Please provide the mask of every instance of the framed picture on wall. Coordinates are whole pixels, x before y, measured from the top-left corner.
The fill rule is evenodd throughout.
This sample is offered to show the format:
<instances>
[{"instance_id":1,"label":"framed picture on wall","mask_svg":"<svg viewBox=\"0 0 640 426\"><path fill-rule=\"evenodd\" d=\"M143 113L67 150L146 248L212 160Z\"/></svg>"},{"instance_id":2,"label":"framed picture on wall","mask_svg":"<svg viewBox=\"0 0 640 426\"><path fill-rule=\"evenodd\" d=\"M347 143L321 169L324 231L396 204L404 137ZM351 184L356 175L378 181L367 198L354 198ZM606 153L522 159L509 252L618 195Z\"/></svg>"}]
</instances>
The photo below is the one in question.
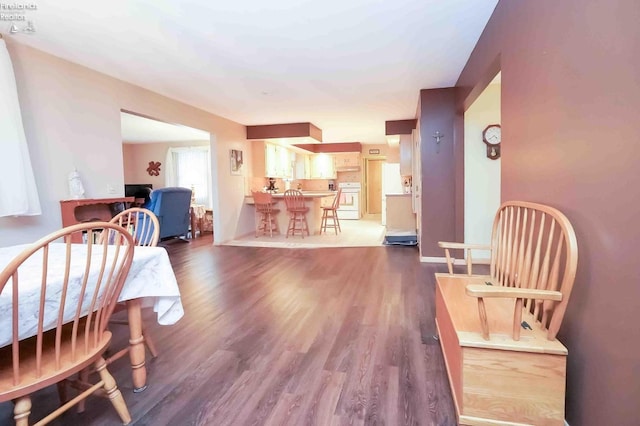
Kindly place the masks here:
<instances>
[{"instance_id":1,"label":"framed picture on wall","mask_svg":"<svg viewBox=\"0 0 640 426\"><path fill-rule=\"evenodd\" d=\"M232 175L242 175L243 157L243 152L240 150L231 149L230 152L230 169Z\"/></svg>"}]
</instances>

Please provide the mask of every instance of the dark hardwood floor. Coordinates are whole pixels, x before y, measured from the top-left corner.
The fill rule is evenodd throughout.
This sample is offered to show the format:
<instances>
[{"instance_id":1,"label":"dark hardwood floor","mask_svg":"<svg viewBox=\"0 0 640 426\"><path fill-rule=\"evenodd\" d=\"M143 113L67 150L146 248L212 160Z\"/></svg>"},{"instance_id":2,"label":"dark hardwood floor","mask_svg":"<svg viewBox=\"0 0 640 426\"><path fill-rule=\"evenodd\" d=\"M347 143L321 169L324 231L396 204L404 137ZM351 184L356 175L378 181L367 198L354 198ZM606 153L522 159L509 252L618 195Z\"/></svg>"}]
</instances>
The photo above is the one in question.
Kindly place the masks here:
<instances>
[{"instance_id":1,"label":"dark hardwood floor","mask_svg":"<svg viewBox=\"0 0 640 426\"><path fill-rule=\"evenodd\" d=\"M444 266L420 264L417 249L410 247L379 247L300 250L242 247L212 247L210 235L190 243L174 242L166 244L181 290L185 316L174 326L159 326L150 310L144 313L146 323L161 355L148 363L148 389L140 394L133 394L128 359L124 358L110 366L136 425L327 425L340 424L393 425L455 425L455 415L440 347L435 339L434 272L446 270ZM86 413L79 415L72 409L53 424L61 425L118 425L119 419L107 400L93 397L88 400ZM33 396L32 422L55 408L59 400L54 386ZM0 405L0 424L12 424L11 403ZM128 334L125 326L115 326L114 335L118 345L124 344Z\"/></svg>"}]
</instances>

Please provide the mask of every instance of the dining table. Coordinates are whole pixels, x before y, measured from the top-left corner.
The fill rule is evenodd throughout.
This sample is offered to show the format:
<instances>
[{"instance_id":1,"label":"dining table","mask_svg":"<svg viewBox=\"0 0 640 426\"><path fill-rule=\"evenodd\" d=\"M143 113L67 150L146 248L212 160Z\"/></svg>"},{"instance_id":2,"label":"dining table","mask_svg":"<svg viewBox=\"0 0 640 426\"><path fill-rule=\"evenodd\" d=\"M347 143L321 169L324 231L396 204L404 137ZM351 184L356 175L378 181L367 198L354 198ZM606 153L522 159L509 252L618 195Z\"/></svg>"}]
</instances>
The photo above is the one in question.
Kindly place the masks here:
<instances>
[{"instance_id":1,"label":"dining table","mask_svg":"<svg viewBox=\"0 0 640 426\"><path fill-rule=\"evenodd\" d=\"M140 392L146 389L145 347L143 341L141 308L152 307L159 325L174 325L184 314L179 287L166 250L161 247L135 246L132 264L118 299L118 301L126 302L127 308L129 331L130 359L134 392ZM38 301L41 279L41 265L33 255L23 265L20 278L19 297L22 302L19 324L19 339L25 339L37 335ZM62 243L50 244L50 256L47 288L61 287L64 280L66 252L66 245ZM0 348L12 343L12 327L8 324L11 320L12 304L11 288L5 288L0 297ZM77 255L71 257L69 282L79 281L83 275L85 266L83 253L87 250L87 244L72 244L72 249ZM4 269L11 261L30 245L15 245L0 248L0 270ZM49 319L45 318L44 330L55 327L56 316L54 315ZM69 286L69 292L74 290L80 293L80 286ZM99 250L94 249L95 255L99 257ZM79 297L70 293L67 297ZM66 321L72 321L74 317L70 316ZM52 296L57 292L51 291Z\"/></svg>"}]
</instances>

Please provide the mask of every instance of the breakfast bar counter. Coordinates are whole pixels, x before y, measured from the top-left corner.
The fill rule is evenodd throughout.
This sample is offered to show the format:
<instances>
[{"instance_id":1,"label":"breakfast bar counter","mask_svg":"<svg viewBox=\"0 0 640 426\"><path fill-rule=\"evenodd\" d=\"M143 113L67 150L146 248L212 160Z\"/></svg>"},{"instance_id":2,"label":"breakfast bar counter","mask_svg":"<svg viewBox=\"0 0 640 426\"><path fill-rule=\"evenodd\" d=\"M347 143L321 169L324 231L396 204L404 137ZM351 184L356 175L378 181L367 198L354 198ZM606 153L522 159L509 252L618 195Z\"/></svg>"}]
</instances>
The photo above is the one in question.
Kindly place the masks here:
<instances>
[{"instance_id":1,"label":"breakfast bar counter","mask_svg":"<svg viewBox=\"0 0 640 426\"><path fill-rule=\"evenodd\" d=\"M302 191L306 206L310 208L306 216L310 234L312 235L320 233L320 226L322 214L321 207L331 205L337 191ZM287 212L283 193L275 193L271 195L273 196L275 208L280 210L276 217L279 232L285 235L288 225L289 217ZM248 205L254 205L254 201L252 196L245 196L245 203Z\"/></svg>"}]
</instances>

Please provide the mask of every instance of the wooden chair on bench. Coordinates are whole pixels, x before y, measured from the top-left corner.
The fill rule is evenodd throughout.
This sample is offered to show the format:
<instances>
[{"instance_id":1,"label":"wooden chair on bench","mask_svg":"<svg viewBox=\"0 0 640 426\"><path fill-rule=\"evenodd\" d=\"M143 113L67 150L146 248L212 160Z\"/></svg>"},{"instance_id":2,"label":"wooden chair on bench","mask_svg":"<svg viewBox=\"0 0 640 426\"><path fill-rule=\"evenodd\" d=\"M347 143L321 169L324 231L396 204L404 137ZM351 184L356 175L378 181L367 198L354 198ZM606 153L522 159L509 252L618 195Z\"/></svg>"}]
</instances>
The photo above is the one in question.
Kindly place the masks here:
<instances>
[{"instance_id":1,"label":"wooden chair on bench","mask_svg":"<svg viewBox=\"0 0 640 426\"><path fill-rule=\"evenodd\" d=\"M448 266L448 273L436 275L436 321L458 418L460 424L506 424L563 425L565 392L567 349L556 339L574 282L578 256L576 236L568 219L560 211L548 206L525 202L505 202L495 216L490 247L441 242L440 247L444 248ZM470 249L488 249L490 253L490 275L474 275ZM468 250L466 274L455 274L450 250Z\"/></svg>"}]
</instances>

